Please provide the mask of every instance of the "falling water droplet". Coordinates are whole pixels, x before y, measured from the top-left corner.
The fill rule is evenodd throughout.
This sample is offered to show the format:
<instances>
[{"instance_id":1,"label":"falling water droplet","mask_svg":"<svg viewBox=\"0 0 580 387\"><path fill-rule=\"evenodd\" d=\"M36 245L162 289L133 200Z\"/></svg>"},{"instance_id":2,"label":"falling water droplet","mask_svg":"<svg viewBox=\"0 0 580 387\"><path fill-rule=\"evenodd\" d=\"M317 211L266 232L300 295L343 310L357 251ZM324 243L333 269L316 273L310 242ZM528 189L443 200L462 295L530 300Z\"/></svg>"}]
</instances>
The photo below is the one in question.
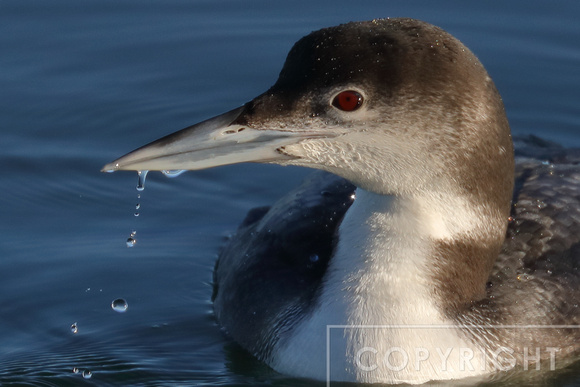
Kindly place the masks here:
<instances>
[{"instance_id":1,"label":"falling water droplet","mask_svg":"<svg viewBox=\"0 0 580 387\"><path fill-rule=\"evenodd\" d=\"M135 206L135 210L136 210L134 214L135 217L137 217L141 214L137 211L140 209L141 205L138 201ZM138 199L140 199L140 194L138 194Z\"/></svg>"},{"instance_id":2,"label":"falling water droplet","mask_svg":"<svg viewBox=\"0 0 580 387\"><path fill-rule=\"evenodd\" d=\"M138 183L137 188L136 186L137 191L142 191L144 190L144 186L148 172L148 170L144 170L142 171L138 171Z\"/></svg>"},{"instance_id":3,"label":"falling water droplet","mask_svg":"<svg viewBox=\"0 0 580 387\"><path fill-rule=\"evenodd\" d=\"M142 171L138 171L138 184L136 188L138 192L137 197L138 201L141 197L140 192L144 191L144 187L147 175L149 171L147 169ZM135 237L136 231L132 231L131 236L127 239L126 244L127 247L133 247L136 245L137 241ZM135 206L134 217L140 217L140 212L138 211L141 207L139 200Z\"/></svg>"},{"instance_id":4,"label":"falling water droplet","mask_svg":"<svg viewBox=\"0 0 580 387\"><path fill-rule=\"evenodd\" d=\"M127 240L126 245L127 243L127 247L133 247L137 242L137 241L135 237L137 232L136 230L133 230L130 235L130 236Z\"/></svg>"},{"instance_id":5,"label":"falling water droplet","mask_svg":"<svg viewBox=\"0 0 580 387\"><path fill-rule=\"evenodd\" d=\"M125 312L128 308L128 304L127 303L124 299L120 298L113 301L112 300L111 306L114 311L121 313Z\"/></svg>"},{"instance_id":6,"label":"falling water droplet","mask_svg":"<svg viewBox=\"0 0 580 387\"><path fill-rule=\"evenodd\" d=\"M86 379L90 379L92 376L92 372L90 370L86 369L85 369L82 374L83 378Z\"/></svg>"},{"instance_id":7,"label":"falling water droplet","mask_svg":"<svg viewBox=\"0 0 580 387\"><path fill-rule=\"evenodd\" d=\"M178 176L187 171L185 170L163 170L162 172L166 177L173 178Z\"/></svg>"},{"instance_id":8,"label":"falling water droplet","mask_svg":"<svg viewBox=\"0 0 580 387\"><path fill-rule=\"evenodd\" d=\"M74 322L71 326L70 328L72 333L74 334L78 333L78 327L77 322Z\"/></svg>"},{"instance_id":9,"label":"falling water droplet","mask_svg":"<svg viewBox=\"0 0 580 387\"><path fill-rule=\"evenodd\" d=\"M138 191L137 196L138 201L135 206L135 212L133 213L134 217L139 217L140 215L139 209L142 207L139 201L141 197L141 193L144 189L146 178L149 171L147 169L142 171L138 171L138 183L136 187L137 191ZM135 246L137 242L136 237L135 239L136 232L134 229L126 242L126 246L130 248Z\"/></svg>"}]
</instances>

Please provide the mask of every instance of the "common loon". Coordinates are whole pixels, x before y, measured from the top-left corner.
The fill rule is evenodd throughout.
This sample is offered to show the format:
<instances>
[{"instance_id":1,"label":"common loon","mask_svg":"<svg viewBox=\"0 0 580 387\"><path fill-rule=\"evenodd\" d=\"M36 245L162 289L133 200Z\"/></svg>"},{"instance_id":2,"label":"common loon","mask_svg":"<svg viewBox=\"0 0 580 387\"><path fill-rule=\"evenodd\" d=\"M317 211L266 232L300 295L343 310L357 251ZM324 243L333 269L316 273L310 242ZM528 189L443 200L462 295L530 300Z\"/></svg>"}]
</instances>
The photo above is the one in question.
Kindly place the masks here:
<instances>
[{"instance_id":1,"label":"common loon","mask_svg":"<svg viewBox=\"0 0 580 387\"><path fill-rule=\"evenodd\" d=\"M281 374L320 380L393 383L412 383L486 376L513 368L522 370L563 366L576 359L580 349L580 273L580 174L578 154L533 137L525 138L515 165L512 139L502 100L483 65L462 43L438 27L417 20L398 18L349 23L316 31L299 40L291 50L276 83L269 90L239 108L167 136L130 153L105 166L103 170L193 170L252 161L322 169L270 208L253 209L220 255L215 271L214 310L219 322L238 343Z\"/></svg>"}]
</instances>

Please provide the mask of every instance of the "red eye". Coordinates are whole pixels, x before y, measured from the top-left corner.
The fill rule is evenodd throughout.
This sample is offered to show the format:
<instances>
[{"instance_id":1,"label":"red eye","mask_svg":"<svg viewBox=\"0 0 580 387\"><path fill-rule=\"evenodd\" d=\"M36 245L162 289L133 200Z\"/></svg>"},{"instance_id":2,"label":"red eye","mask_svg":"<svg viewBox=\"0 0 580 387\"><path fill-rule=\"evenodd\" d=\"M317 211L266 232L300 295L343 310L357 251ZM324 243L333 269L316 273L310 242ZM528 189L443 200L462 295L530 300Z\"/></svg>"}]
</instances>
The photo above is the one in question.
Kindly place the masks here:
<instances>
[{"instance_id":1,"label":"red eye","mask_svg":"<svg viewBox=\"0 0 580 387\"><path fill-rule=\"evenodd\" d=\"M339 93L332 101L332 105L337 108L344 111L353 111L358 109L362 105L363 99L362 95L355 91L351 90L347 90Z\"/></svg>"}]
</instances>

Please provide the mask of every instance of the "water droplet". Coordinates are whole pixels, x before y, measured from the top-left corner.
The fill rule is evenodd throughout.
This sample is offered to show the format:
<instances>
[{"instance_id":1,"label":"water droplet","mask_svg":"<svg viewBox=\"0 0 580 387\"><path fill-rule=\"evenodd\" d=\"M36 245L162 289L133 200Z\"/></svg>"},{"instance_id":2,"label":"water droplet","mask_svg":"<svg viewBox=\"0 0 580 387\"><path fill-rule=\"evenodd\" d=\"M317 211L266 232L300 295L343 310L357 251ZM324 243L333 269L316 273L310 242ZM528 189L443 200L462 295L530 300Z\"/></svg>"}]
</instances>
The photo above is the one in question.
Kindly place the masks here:
<instances>
[{"instance_id":1,"label":"water droplet","mask_svg":"<svg viewBox=\"0 0 580 387\"><path fill-rule=\"evenodd\" d=\"M137 197L138 200L135 206L135 212L133 213L134 217L140 217L140 213L138 210L142 207L139 201L141 197L141 193L140 192L144 190L144 187L147 175L149 171L147 169L142 171L138 171L138 184L136 188L138 192ZM130 236L126 242L126 246L129 248L136 246L137 241L135 237L136 231L132 231Z\"/></svg>"},{"instance_id":2,"label":"water droplet","mask_svg":"<svg viewBox=\"0 0 580 387\"><path fill-rule=\"evenodd\" d=\"M137 217L141 214L137 211L141 208L141 204L138 202L135 206L135 210L136 210L134 214L135 217ZM138 199L140 199L140 194L138 194Z\"/></svg>"},{"instance_id":3,"label":"water droplet","mask_svg":"<svg viewBox=\"0 0 580 387\"><path fill-rule=\"evenodd\" d=\"M185 170L163 170L162 172L166 177L173 178L178 176L187 171Z\"/></svg>"},{"instance_id":4,"label":"water droplet","mask_svg":"<svg viewBox=\"0 0 580 387\"><path fill-rule=\"evenodd\" d=\"M144 190L144 186L148 172L148 170L143 170L145 171L138 171L138 183L137 188L136 186L137 191L142 191Z\"/></svg>"},{"instance_id":5,"label":"water droplet","mask_svg":"<svg viewBox=\"0 0 580 387\"><path fill-rule=\"evenodd\" d=\"M86 369L85 369L82 374L83 378L86 379L90 379L92 376L92 372L90 370Z\"/></svg>"},{"instance_id":6,"label":"water droplet","mask_svg":"<svg viewBox=\"0 0 580 387\"><path fill-rule=\"evenodd\" d=\"M316 254L312 254L311 256L310 254L309 260L312 262L318 262L319 260L319 256Z\"/></svg>"},{"instance_id":7,"label":"water droplet","mask_svg":"<svg viewBox=\"0 0 580 387\"><path fill-rule=\"evenodd\" d=\"M128 248L129 247L134 247L137 242L136 238L135 238L137 231L135 230L133 230L130 235L126 243Z\"/></svg>"},{"instance_id":8,"label":"water droplet","mask_svg":"<svg viewBox=\"0 0 580 387\"><path fill-rule=\"evenodd\" d=\"M111 306L114 311L121 313L125 312L128 308L128 304L127 303L124 299L120 298L113 301L112 300Z\"/></svg>"},{"instance_id":9,"label":"water droplet","mask_svg":"<svg viewBox=\"0 0 580 387\"><path fill-rule=\"evenodd\" d=\"M127 239L126 244L128 248L133 247L135 246L137 242L136 239L130 237L130 238Z\"/></svg>"},{"instance_id":10,"label":"water droplet","mask_svg":"<svg viewBox=\"0 0 580 387\"><path fill-rule=\"evenodd\" d=\"M76 374L77 374L81 371L76 367L73 367L72 372Z\"/></svg>"},{"instance_id":11,"label":"water droplet","mask_svg":"<svg viewBox=\"0 0 580 387\"><path fill-rule=\"evenodd\" d=\"M72 333L74 334L78 333L78 327L77 322L74 322L71 326L70 328Z\"/></svg>"}]
</instances>

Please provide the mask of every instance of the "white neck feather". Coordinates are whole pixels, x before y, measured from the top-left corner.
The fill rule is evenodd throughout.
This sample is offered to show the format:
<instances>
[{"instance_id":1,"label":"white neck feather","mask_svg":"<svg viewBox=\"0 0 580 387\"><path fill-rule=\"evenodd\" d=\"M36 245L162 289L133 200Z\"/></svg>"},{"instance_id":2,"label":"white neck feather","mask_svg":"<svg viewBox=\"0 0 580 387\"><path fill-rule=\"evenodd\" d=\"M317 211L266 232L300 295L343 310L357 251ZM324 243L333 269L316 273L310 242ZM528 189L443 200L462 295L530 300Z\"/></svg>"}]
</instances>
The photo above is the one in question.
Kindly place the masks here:
<instances>
[{"instance_id":1,"label":"white neck feather","mask_svg":"<svg viewBox=\"0 0 580 387\"><path fill-rule=\"evenodd\" d=\"M330 359L330 373L332 380L398 383L421 383L434 379L462 378L483 373L477 357L470 361L475 370L459 370L459 351L473 346L463 341L454 329L400 328L409 325L449 325L453 323L443 315L435 300L430 274L430 246L434 240L452 238L460 231L469 232L471 220L461 229L443 215L447 213L462 214L462 209L469 208L458 200L447 204L456 206L452 212L440 211L441 202L439 197L438 207L429 205L430 200L402 199L391 196L379 195L358 189L356 199L340 226L340 237L336 252L329 265L317 307L312 314L302 321L287 340L281 340L278 355L273 362L273 367L283 373L300 375L325 380L328 354ZM401 370L393 370L376 360L393 348L400 348L409 355L409 365ZM430 356L417 368L415 362L416 350L427 350ZM442 359L449 347L454 349L442 369ZM376 369L368 370L360 363L379 364ZM327 328L328 325L350 326L346 328ZM330 353L325 352L330 337ZM394 365L403 363L397 363L396 356L391 358ZM465 220L470 218L469 214L463 214Z\"/></svg>"}]
</instances>

